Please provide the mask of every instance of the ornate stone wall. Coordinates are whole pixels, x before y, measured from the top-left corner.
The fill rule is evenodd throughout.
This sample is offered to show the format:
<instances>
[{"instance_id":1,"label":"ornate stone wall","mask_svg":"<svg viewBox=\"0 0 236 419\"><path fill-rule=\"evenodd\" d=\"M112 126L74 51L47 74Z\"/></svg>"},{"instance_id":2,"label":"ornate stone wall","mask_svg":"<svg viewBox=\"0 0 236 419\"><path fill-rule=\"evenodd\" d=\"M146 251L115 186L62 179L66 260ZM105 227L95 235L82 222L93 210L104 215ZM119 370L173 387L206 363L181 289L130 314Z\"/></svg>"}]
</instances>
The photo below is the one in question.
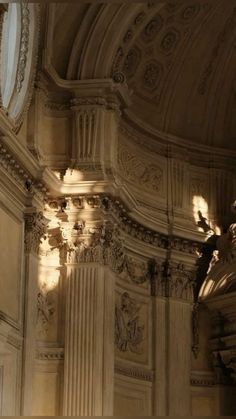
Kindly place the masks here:
<instances>
[{"instance_id":1,"label":"ornate stone wall","mask_svg":"<svg viewBox=\"0 0 236 419\"><path fill-rule=\"evenodd\" d=\"M16 134L24 112L14 121L0 108L0 263L3 267L0 283L3 290L0 296L0 387L0 414L85 416L118 415L181 416L225 413L220 404L220 384L216 372L230 369L230 385L235 378L235 354L228 341L234 346L235 316L233 305L235 286L235 228L228 213L228 204L236 190L235 175L235 157L225 152L212 154L210 148L193 146L161 132L141 127L129 113L136 74L144 92L149 102L153 100L153 92L160 89L160 96L154 98L157 108L162 103L165 89L162 83L172 69L171 57L176 53L184 54L186 41L192 36L193 23L209 17L211 8L200 4L184 8L180 5L169 3L164 7L149 2L146 6L136 3L134 20L124 37L122 45L113 58L112 72L103 71L112 78L65 80L56 75L46 47L28 115L20 131ZM28 72L30 41L30 13L27 5L22 4L22 33L15 90L20 101L27 80L33 78L34 66ZM230 295L216 301L207 301L213 326L202 324L202 313L198 299L200 289L219 291L230 291ZM183 33L173 24L165 29L169 14L186 28ZM202 96L209 83L204 75L199 88ZM81 75L86 73L89 52L81 68ZM219 308L225 320L223 325L214 308ZM216 362L206 362L209 353L216 355ZM215 333L210 340L211 347L208 352L208 333ZM207 288L211 278L217 287ZM228 234L218 237L230 224ZM25 98L33 93L30 87ZM220 261L216 261L218 248Z\"/></svg>"}]
</instances>

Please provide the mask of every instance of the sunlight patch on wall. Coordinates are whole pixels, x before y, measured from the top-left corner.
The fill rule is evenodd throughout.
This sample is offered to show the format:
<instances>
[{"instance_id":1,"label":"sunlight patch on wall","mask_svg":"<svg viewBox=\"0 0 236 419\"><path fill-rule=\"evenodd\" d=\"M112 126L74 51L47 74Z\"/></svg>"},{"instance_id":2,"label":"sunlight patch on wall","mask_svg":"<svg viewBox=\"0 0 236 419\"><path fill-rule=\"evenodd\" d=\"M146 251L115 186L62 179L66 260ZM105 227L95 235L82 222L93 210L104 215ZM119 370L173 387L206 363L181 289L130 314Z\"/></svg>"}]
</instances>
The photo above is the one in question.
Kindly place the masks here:
<instances>
[{"instance_id":1,"label":"sunlight patch on wall","mask_svg":"<svg viewBox=\"0 0 236 419\"><path fill-rule=\"evenodd\" d=\"M193 204L193 215L196 223L200 222L199 221L199 211L200 211L203 217L207 220L208 220L208 204L207 202L203 197L199 195L194 195L193 198L192 202Z\"/></svg>"},{"instance_id":2,"label":"sunlight patch on wall","mask_svg":"<svg viewBox=\"0 0 236 419\"><path fill-rule=\"evenodd\" d=\"M193 198L192 202L193 206L193 216L195 221L198 226L198 230L200 231L204 231L207 235L207 236L211 236L212 234L221 235L221 229L217 226L215 222L210 220L209 217L209 210L207 201L201 196L196 194Z\"/></svg>"},{"instance_id":3,"label":"sunlight patch on wall","mask_svg":"<svg viewBox=\"0 0 236 419\"><path fill-rule=\"evenodd\" d=\"M55 268L54 269L43 266L42 265L39 269L39 279L38 283L40 291L44 293L47 292L51 291L57 288L59 283L59 281L60 271Z\"/></svg>"}]
</instances>

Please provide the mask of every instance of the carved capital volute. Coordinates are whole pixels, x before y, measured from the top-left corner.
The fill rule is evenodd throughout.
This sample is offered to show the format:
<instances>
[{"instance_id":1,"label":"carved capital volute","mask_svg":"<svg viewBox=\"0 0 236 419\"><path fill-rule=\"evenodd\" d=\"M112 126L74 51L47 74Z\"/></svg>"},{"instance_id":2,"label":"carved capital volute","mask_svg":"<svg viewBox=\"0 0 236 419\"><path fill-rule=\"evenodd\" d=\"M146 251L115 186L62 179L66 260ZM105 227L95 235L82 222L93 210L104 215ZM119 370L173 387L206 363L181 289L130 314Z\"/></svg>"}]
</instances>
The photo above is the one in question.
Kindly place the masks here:
<instances>
[{"instance_id":1,"label":"carved capital volute","mask_svg":"<svg viewBox=\"0 0 236 419\"><path fill-rule=\"evenodd\" d=\"M42 212L32 212L34 213L29 213L25 214L25 249L26 253L30 253L30 252L38 254L39 252L39 248L41 241L43 237L46 233L47 228L48 220L44 217Z\"/></svg>"}]
</instances>

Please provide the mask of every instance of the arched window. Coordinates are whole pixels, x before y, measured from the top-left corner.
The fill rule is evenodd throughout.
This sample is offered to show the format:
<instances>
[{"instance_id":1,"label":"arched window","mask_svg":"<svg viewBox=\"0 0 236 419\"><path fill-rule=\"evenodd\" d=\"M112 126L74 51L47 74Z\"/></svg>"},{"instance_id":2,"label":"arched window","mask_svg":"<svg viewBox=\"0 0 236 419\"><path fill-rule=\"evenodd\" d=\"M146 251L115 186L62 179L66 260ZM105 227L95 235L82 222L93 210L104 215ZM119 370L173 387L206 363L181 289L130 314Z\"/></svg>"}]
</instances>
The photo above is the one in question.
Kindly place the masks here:
<instances>
[{"instance_id":1,"label":"arched window","mask_svg":"<svg viewBox=\"0 0 236 419\"><path fill-rule=\"evenodd\" d=\"M29 99L31 95L35 65L36 66L38 33L38 6L32 3L22 2L24 3L9 3L8 8L4 14L1 45L1 90L2 106L6 111L13 124L17 127L21 122L23 113L27 110Z\"/></svg>"},{"instance_id":2,"label":"arched window","mask_svg":"<svg viewBox=\"0 0 236 419\"><path fill-rule=\"evenodd\" d=\"M21 9L20 5L15 3L10 3L8 9L8 11L4 13L3 29L2 36L1 61L1 83L2 103L4 108L8 108L13 94L16 80L17 73L17 69L19 57L19 52L21 36Z\"/></svg>"}]
</instances>

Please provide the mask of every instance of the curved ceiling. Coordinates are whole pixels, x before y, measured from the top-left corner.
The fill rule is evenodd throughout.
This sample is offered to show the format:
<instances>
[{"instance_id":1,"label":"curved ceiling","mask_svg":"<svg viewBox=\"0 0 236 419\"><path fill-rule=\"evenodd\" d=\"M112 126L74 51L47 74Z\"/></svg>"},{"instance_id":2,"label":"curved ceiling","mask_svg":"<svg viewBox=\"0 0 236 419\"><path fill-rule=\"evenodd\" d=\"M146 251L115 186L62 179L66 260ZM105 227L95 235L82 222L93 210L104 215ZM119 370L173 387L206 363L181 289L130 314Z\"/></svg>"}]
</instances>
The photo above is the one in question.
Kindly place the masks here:
<instances>
[{"instance_id":1,"label":"curved ceiling","mask_svg":"<svg viewBox=\"0 0 236 419\"><path fill-rule=\"evenodd\" d=\"M236 41L236 7L235 0L200 0L196 1L186 0L171 1L171 0L137 3L91 4L87 3L73 4L73 14L71 10L71 4L55 4L50 6L54 21L49 23L53 26L52 45L52 63L61 77L69 79L103 78L112 77L120 82L124 77L132 94L132 105L126 112L128 118L140 126L164 132L198 144L236 150L236 102L235 89L236 57L235 53Z\"/></svg>"}]
</instances>

